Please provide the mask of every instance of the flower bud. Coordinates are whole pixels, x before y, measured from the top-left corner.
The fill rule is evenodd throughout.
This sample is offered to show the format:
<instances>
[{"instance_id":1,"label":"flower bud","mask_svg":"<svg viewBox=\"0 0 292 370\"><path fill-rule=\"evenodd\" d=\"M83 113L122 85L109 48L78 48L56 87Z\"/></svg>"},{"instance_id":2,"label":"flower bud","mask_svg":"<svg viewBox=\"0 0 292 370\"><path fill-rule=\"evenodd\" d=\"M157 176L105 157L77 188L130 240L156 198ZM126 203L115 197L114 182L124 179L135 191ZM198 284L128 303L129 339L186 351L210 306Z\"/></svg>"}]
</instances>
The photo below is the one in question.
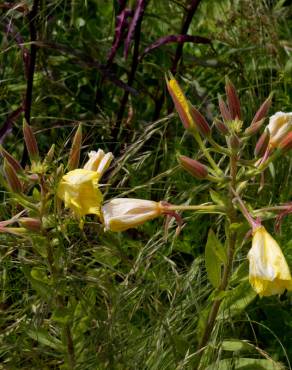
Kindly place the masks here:
<instances>
[{"instance_id":1,"label":"flower bud","mask_svg":"<svg viewBox=\"0 0 292 370\"><path fill-rule=\"evenodd\" d=\"M55 148L55 144L52 144L52 145L47 153L45 157L44 162L48 164L52 162L54 156Z\"/></svg>"},{"instance_id":2,"label":"flower bud","mask_svg":"<svg viewBox=\"0 0 292 370\"><path fill-rule=\"evenodd\" d=\"M223 99L219 96L218 99L219 107L221 114L222 117L225 122L227 121L231 121L232 120L232 116L226 104Z\"/></svg>"},{"instance_id":3,"label":"flower bud","mask_svg":"<svg viewBox=\"0 0 292 370\"><path fill-rule=\"evenodd\" d=\"M18 219L18 221L20 224L22 226L31 231L39 232L41 229L41 223L40 219L27 217L22 217Z\"/></svg>"},{"instance_id":4,"label":"flower bud","mask_svg":"<svg viewBox=\"0 0 292 370\"><path fill-rule=\"evenodd\" d=\"M244 133L246 136L250 136L256 134L259 130L261 127L264 121L264 119L261 119L261 120L253 122L251 124L244 132Z\"/></svg>"},{"instance_id":5,"label":"flower bud","mask_svg":"<svg viewBox=\"0 0 292 370\"><path fill-rule=\"evenodd\" d=\"M102 208L102 219L106 230L110 230L115 232L122 231L139 226L147 221L160 216L163 212L165 207L160 203L154 201L137 199L125 198L117 198L112 200L105 204Z\"/></svg>"},{"instance_id":6,"label":"flower bud","mask_svg":"<svg viewBox=\"0 0 292 370\"><path fill-rule=\"evenodd\" d=\"M23 122L23 130L24 138L26 145L27 150L31 161L37 161L39 157L39 152L37 142L34 134L31 127L27 124L25 120Z\"/></svg>"},{"instance_id":7,"label":"flower bud","mask_svg":"<svg viewBox=\"0 0 292 370\"><path fill-rule=\"evenodd\" d=\"M225 124L226 123L224 123L218 119L215 119L214 122L216 128L221 134L226 135L229 133L229 129L228 128Z\"/></svg>"},{"instance_id":8,"label":"flower bud","mask_svg":"<svg viewBox=\"0 0 292 370\"><path fill-rule=\"evenodd\" d=\"M240 144L241 144L240 140L237 135L233 134L228 138L228 143L230 148L231 148L233 152L238 152L238 151L240 148Z\"/></svg>"},{"instance_id":9,"label":"flower bud","mask_svg":"<svg viewBox=\"0 0 292 370\"><path fill-rule=\"evenodd\" d=\"M198 161L185 156L179 156L178 159L182 167L193 176L198 179L205 179L208 175L208 171L207 167Z\"/></svg>"},{"instance_id":10,"label":"flower bud","mask_svg":"<svg viewBox=\"0 0 292 370\"><path fill-rule=\"evenodd\" d=\"M265 130L260 137L255 147L254 153L256 157L260 157L264 155L268 146L270 138L270 135L268 130Z\"/></svg>"},{"instance_id":11,"label":"flower bud","mask_svg":"<svg viewBox=\"0 0 292 370\"><path fill-rule=\"evenodd\" d=\"M226 93L228 102L228 106L231 113L232 119L239 119L240 121L241 115L240 102L235 88L231 81L227 78L225 88Z\"/></svg>"},{"instance_id":12,"label":"flower bud","mask_svg":"<svg viewBox=\"0 0 292 370\"><path fill-rule=\"evenodd\" d=\"M14 169L16 173L24 171L23 170L23 169L18 161L11 155L1 146L0 145L0 150L1 154L8 162L13 168Z\"/></svg>"},{"instance_id":13,"label":"flower bud","mask_svg":"<svg viewBox=\"0 0 292 370\"><path fill-rule=\"evenodd\" d=\"M76 169L78 167L80 158L80 153L82 142L82 128L81 124L80 124L74 136L70 152L69 156L68 163L67 167L69 171L72 170Z\"/></svg>"},{"instance_id":14,"label":"flower bud","mask_svg":"<svg viewBox=\"0 0 292 370\"><path fill-rule=\"evenodd\" d=\"M260 121L265 118L268 112L271 105L272 99L272 94L270 94L268 98L264 101L256 113L252 121L251 125L253 125L255 123Z\"/></svg>"},{"instance_id":15,"label":"flower bud","mask_svg":"<svg viewBox=\"0 0 292 370\"><path fill-rule=\"evenodd\" d=\"M210 135L211 131L209 125L206 120L200 112L193 106L189 103L190 113L192 117L193 121L196 126L196 127L203 137L208 136Z\"/></svg>"},{"instance_id":16,"label":"flower bud","mask_svg":"<svg viewBox=\"0 0 292 370\"><path fill-rule=\"evenodd\" d=\"M189 109L189 104L186 98L177 81L172 77L171 76L170 80L166 80L168 90L170 94L174 104L177 112L186 130L187 130L191 129L194 125Z\"/></svg>"},{"instance_id":17,"label":"flower bud","mask_svg":"<svg viewBox=\"0 0 292 370\"><path fill-rule=\"evenodd\" d=\"M277 112L277 113L270 117L269 123L267 127L270 133L270 139L269 146L274 148L278 147L279 144L292 129L292 113Z\"/></svg>"},{"instance_id":18,"label":"flower bud","mask_svg":"<svg viewBox=\"0 0 292 370\"><path fill-rule=\"evenodd\" d=\"M291 149L292 149L292 132L289 132L284 139L280 142L279 146L282 151L285 152Z\"/></svg>"},{"instance_id":19,"label":"flower bud","mask_svg":"<svg viewBox=\"0 0 292 370\"><path fill-rule=\"evenodd\" d=\"M18 193L22 192L22 185L19 179L15 170L5 158L4 160L4 165L3 167L5 176L10 188L13 192Z\"/></svg>"}]
</instances>

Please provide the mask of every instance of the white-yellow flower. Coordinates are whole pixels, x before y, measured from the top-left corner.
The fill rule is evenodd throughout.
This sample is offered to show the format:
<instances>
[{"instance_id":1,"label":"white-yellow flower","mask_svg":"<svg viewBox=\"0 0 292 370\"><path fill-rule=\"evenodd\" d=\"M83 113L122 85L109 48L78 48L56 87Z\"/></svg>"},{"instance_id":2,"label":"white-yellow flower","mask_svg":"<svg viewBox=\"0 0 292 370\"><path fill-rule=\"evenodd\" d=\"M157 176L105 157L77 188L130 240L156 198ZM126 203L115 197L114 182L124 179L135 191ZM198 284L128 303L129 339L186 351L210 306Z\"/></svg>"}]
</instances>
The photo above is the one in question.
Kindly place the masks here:
<instances>
[{"instance_id":1,"label":"white-yellow flower","mask_svg":"<svg viewBox=\"0 0 292 370\"><path fill-rule=\"evenodd\" d=\"M159 203L154 201L137 199L125 198L117 198L112 200L105 204L102 208L102 217L104 225L106 230L117 231L123 231L137 226L142 224L147 221L157 217L161 215L163 211L163 206Z\"/></svg>"},{"instance_id":2,"label":"white-yellow flower","mask_svg":"<svg viewBox=\"0 0 292 370\"><path fill-rule=\"evenodd\" d=\"M289 268L280 247L270 234L266 230L263 226L260 226L253 231L252 247L248 253L249 265L249 281L256 292L261 296L268 296L277 294L281 294L286 290L284 289L292 290L292 280Z\"/></svg>"},{"instance_id":3,"label":"white-yellow flower","mask_svg":"<svg viewBox=\"0 0 292 370\"><path fill-rule=\"evenodd\" d=\"M83 168L87 170L96 171L98 174L100 178L108 168L110 164L113 159L113 154L110 152L105 154L103 150L99 149L96 153L96 151L92 151L88 153L89 159L86 163Z\"/></svg>"},{"instance_id":4,"label":"white-yellow flower","mask_svg":"<svg viewBox=\"0 0 292 370\"><path fill-rule=\"evenodd\" d=\"M270 135L270 139L269 143L270 147L278 147L279 144L292 129L292 112L288 113L281 112L277 112L272 116L270 117L268 127L267 125Z\"/></svg>"}]
</instances>

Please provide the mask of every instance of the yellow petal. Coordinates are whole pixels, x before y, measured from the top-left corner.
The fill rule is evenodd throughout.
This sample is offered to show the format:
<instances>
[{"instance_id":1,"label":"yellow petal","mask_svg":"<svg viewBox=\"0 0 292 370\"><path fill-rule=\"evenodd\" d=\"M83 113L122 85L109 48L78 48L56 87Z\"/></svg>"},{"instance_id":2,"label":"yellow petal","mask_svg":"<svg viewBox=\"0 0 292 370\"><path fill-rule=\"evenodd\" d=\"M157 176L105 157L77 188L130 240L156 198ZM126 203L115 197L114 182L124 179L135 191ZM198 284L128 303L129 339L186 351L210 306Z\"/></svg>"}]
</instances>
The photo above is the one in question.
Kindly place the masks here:
<instances>
[{"instance_id":1,"label":"yellow petal","mask_svg":"<svg viewBox=\"0 0 292 370\"><path fill-rule=\"evenodd\" d=\"M268 296L283 293L285 289L292 290L292 281L290 271L284 256L278 244L266 230L262 225L261 227L257 228L253 234L252 247L248 254L248 258L250 263L249 272L249 280L255 291L262 296Z\"/></svg>"},{"instance_id":2,"label":"yellow petal","mask_svg":"<svg viewBox=\"0 0 292 370\"><path fill-rule=\"evenodd\" d=\"M76 216L81 217L87 214L93 214L100 215L100 206L103 199L102 194L98 188L98 180L99 176L97 172L84 169L76 169L64 175L58 186L57 193L58 197L64 201L66 207L72 209Z\"/></svg>"}]
</instances>

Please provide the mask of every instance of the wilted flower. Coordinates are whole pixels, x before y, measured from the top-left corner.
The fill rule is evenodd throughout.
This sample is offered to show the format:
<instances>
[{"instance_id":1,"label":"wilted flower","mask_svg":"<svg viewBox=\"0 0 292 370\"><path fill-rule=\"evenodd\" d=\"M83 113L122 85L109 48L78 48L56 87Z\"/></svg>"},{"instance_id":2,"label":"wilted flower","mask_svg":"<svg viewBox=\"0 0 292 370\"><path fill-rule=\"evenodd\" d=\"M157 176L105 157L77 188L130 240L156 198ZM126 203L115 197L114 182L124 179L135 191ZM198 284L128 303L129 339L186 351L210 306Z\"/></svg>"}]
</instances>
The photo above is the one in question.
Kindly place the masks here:
<instances>
[{"instance_id":1,"label":"wilted flower","mask_svg":"<svg viewBox=\"0 0 292 370\"><path fill-rule=\"evenodd\" d=\"M81 217L87 214L93 214L100 215L100 205L103 199L102 194L98 188L98 182L100 177L97 172L85 169L76 169L69 172L63 176L58 186L57 193L58 197L64 201L66 207L71 208L75 214L79 217Z\"/></svg>"},{"instance_id":2,"label":"wilted flower","mask_svg":"<svg viewBox=\"0 0 292 370\"><path fill-rule=\"evenodd\" d=\"M279 144L292 129L292 112L288 113L281 112L277 112L272 116L270 118L269 123L267 127L269 131L270 135L270 139L269 144L270 147L278 147Z\"/></svg>"},{"instance_id":3,"label":"wilted flower","mask_svg":"<svg viewBox=\"0 0 292 370\"><path fill-rule=\"evenodd\" d=\"M248 253L248 257L250 265L249 270L249 281L256 292L261 296L269 296L277 294L281 294L286 290L284 289L292 290L292 280L289 268L280 247L263 226L258 226L253 232L252 247Z\"/></svg>"},{"instance_id":4,"label":"wilted flower","mask_svg":"<svg viewBox=\"0 0 292 370\"><path fill-rule=\"evenodd\" d=\"M157 217L163 213L164 207L159 201L159 203L154 201L137 199L125 198L117 198L112 200L105 204L102 208L102 217L104 225L106 230L117 231L123 231L137 226L142 224L147 221Z\"/></svg>"}]
</instances>

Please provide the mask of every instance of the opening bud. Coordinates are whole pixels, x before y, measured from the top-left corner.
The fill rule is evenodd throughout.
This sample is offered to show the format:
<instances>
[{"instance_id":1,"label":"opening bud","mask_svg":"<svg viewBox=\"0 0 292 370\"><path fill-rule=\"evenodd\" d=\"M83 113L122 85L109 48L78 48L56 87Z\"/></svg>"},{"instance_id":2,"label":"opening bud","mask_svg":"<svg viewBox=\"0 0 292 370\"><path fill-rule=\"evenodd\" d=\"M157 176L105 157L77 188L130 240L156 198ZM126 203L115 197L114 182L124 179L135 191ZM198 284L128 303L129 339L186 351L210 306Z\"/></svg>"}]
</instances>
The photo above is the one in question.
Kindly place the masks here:
<instances>
[{"instance_id":1,"label":"opening bud","mask_svg":"<svg viewBox=\"0 0 292 370\"><path fill-rule=\"evenodd\" d=\"M198 179L205 179L208 175L208 168L204 165L198 161L190 158L186 156L179 156L178 159L182 167L193 176Z\"/></svg>"},{"instance_id":2,"label":"opening bud","mask_svg":"<svg viewBox=\"0 0 292 370\"><path fill-rule=\"evenodd\" d=\"M28 125L26 121L24 119L23 124L23 130L24 138L29 157L31 161L37 161L39 158L39 152L37 142L34 134L32 128Z\"/></svg>"},{"instance_id":3,"label":"opening bud","mask_svg":"<svg viewBox=\"0 0 292 370\"><path fill-rule=\"evenodd\" d=\"M9 186L12 191L16 193L21 193L23 189L22 184L19 179L15 170L5 158L4 161L4 165L3 167L5 176Z\"/></svg>"},{"instance_id":4,"label":"opening bud","mask_svg":"<svg viewBox=\"0 0 292 370\"><path fill-rule=\"evenodd\" d=\"M202 114L193 106L189 103L190 111L193 121L196 126L196 127L203 137L208 136L210 135L211 131L211 130L208 123Z\"/></svg>"},{"instance_id":5,"label":"opening bud","mask_svg":"<svg viewBox=\"0 0 292 370\"><path fill-rule=\"evenodd\" d=\"M231 113L232 119L241 119L241 114L240 101L239 99L235 88L231 81L227 78L226 81L225 89L227 97L228 102L228 106Z\"/></svg>"},{"instance_id":6,"label":"opening bud","mask_svg":"<svg viewBox=\"0 0 292 370\"><path fill-rule=\"evenodd\" d=\"M175 106L175 108L186 130L190 130L194 125L192 117L189 110L190 109L188 100L186 98L183 92L178 83L171 74L170 76L171 77L168 81L166 78L167 87L172 99Z\"/></svg>"},{"instance_id":7,"label":"opening bud","mask_svg":"<svg viewBox=\"0 0 292 370\"><path fill-rule=\"evenodd\" d=\"M269 144L270 139L270 135L268 130L265 130L260 137L255 147L254 153L256 157L260 157L264 155Z\"/></svg>"},{"instance_id":8,"label":"opening bud","mask_svg":"<svg viewBox=\"0 0 292 370\"><path fill-rule=\"evenodd\" d=\"M104 150L99 149L96 153L96 151L92 151L88 153L89 159L86 163L83 168L87 170L94 171L98 172L99 178L101 178L110 165L114 157L112 153L110 152L105 154Z\"/></svg>"},{"instance_id":9,"label":"opening bud","mask_svg":"<svg viewBox=\"0 0 292 370\"><path fill-rule=\"evenodd\" d=\"M73 170L77 168L78 168L80 158L80 154L82 142L82 127L80 123L73 139L71 148L69 156L68 163L67 167L69 171Z\"/></svg>"}]
</instances>

